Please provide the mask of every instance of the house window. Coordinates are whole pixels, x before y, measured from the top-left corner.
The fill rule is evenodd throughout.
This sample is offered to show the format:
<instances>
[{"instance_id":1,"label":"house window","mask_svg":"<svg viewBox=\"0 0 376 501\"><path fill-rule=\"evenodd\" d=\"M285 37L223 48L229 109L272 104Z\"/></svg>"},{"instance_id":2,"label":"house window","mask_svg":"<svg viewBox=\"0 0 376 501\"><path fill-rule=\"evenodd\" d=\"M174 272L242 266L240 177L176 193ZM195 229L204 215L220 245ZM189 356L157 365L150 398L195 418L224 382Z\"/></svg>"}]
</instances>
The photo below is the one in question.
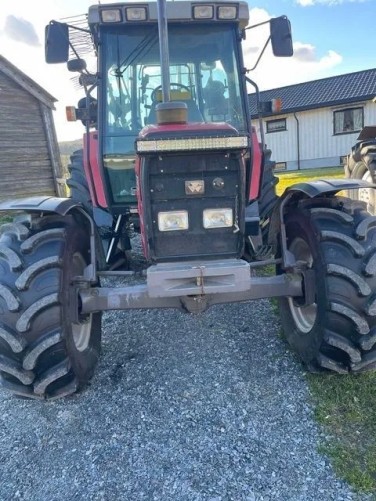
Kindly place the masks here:
<instances>
[{"instance_id":1,"label":"house window","mask_svg":"<svg viewBox=\"0 0 376 501\"><path fill-rule=\"evenodd\" d=\"M287 168L287 163L285 162L276 162L274 166L274 171L279 171L286 170Z\"/></svg>"},{"instance_id":2,"label":"house window","mask_svg":"<svg viewBox=\"0 0 376 501\"><path fill-rule=\"evenodd\" d=\"M363 108L351 108L343 110L338 111L334 111L334 134L339 134L351 132L360 131L363 127L363 123L364 117L363 112Z\"/></svg>"},{"instance_id":3,"label":"house window","mask_svg":"<svg viewBox=\"0 0 376 501\"><path fill-rule=\"evenodd\" d=\"M283 119L271 120L266 122L267 132L268 133L283 131L286 131L286 120L285 118Z\"/></svg>"}]
</instances>

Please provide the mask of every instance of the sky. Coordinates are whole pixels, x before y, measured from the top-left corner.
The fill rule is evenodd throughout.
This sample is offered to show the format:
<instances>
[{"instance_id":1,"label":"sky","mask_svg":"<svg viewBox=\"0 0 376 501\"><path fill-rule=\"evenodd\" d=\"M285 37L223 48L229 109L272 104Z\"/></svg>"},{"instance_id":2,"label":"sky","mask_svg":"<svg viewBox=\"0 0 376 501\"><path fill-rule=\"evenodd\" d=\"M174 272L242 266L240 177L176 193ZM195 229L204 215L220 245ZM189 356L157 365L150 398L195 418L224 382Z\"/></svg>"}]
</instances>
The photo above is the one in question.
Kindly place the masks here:
<instances>
[{"instance_id":1,"label":"sky","mask_svg":"<svg viewBox=\"0 0 376 501\"><path fill-rule=\"evenodd\" d=\"M268 48L256 70L249 73L250 78L257 82L261 90L265 90L302 82L373 68L376 64L376 40L375 36L376 12L376 0L251 0L249 4L250 10L250 25L284 14L291 20L295 55L291 58L275 58ZM0 0L0 54L38 83L58 100L54 114L55 125L59 141L78 139L83 135L83 126L79 123L67 123L65 117L65 105L77 105L77 101L83 96L83 91L76 88L72 81L72 74L67 71L65 64L47 65L44 59L44 29L51 19L60 19L85 13L96 0ZM252 67L257 57L257 52L268 35L266 26L247 31L247 38L243 45L245 64L248 68ZM112 3L106 0L101 0L101 4Z\"/></svg>"}]
</instances>

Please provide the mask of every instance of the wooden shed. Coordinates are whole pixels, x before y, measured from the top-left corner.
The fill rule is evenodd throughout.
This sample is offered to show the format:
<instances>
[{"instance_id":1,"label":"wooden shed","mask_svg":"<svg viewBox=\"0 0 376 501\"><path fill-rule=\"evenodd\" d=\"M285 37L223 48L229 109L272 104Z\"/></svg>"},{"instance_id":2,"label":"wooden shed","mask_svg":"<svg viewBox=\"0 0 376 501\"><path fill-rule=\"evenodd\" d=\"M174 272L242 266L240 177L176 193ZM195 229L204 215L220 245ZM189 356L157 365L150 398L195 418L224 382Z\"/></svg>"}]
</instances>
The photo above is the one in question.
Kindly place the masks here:
<instances>
[{"instance_id":1,"label":"wooden shed","mask_svg":"<svg viewBox=\"0 0 376 501\"><path fill-rule=\"evenodd\" d=\"M55 195L64 196L64 187L61 160L52 114L56 99L35 82L6 59L0 55L0 200L27 197L35 195Z\"/></svg>"}]
</instances>

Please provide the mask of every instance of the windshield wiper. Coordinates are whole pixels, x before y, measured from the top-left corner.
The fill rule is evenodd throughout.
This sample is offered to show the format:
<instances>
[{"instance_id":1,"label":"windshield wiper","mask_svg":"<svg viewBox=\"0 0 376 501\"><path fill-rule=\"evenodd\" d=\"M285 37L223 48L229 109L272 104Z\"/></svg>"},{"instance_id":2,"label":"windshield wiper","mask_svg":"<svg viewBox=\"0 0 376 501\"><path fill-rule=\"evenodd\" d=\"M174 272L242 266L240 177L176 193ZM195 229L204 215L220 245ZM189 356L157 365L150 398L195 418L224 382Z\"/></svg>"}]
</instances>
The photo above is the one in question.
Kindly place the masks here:
<instances>
[{"instance_id":1,"label":"windshield wiper","mask_svg":"<svg viewBox=\"0 0 376 501\"><path fill-rule=\"evenodd\" d=\"M124 60L118 67L117 71L122 75L134 62L142 54L147 54L151 48L155 45L158 37L158 30L156 29L150 33L143 38L143 39Z\"/></svg>"}]
</instances>

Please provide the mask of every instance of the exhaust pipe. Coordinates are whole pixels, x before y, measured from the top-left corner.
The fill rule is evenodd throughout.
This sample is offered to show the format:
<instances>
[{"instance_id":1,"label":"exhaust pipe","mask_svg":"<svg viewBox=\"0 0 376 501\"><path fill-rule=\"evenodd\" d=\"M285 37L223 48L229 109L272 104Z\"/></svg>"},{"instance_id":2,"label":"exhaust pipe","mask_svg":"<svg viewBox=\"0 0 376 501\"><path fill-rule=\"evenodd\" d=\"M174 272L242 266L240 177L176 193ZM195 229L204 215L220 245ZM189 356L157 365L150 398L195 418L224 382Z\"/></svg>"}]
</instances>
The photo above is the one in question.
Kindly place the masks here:
<instances>
[{"instance_id":1,"label":"exhaust pipe","mask_svg":"<svg viewBox=\"0 0 376 501\"><path fill-rule=\"evenodd\" d=\"M169 57L168 34L168 26L167 17L166 0L158 0L157 6L158 8L158 21L159 43L160 52L162 93L162 102L156 106L157 123L160 125L162 124L175 123L187 123L187 106L185 103L175 101L171 103L170 86L170 72Z\"/></svg>"},{"instance_id":2,"label":"exhaust pipe","mask_svg":"<svg viewBox=\"0 0 376 501\"><path fill-rule=\"evenodd\" d=\"M169 61L168 31L167 15L166 4L166 0L158 0L158 23L159 39L160 57L162 77L162 96L163 102L170 102L170 84Z\"/></svg>"}]
</instances>

